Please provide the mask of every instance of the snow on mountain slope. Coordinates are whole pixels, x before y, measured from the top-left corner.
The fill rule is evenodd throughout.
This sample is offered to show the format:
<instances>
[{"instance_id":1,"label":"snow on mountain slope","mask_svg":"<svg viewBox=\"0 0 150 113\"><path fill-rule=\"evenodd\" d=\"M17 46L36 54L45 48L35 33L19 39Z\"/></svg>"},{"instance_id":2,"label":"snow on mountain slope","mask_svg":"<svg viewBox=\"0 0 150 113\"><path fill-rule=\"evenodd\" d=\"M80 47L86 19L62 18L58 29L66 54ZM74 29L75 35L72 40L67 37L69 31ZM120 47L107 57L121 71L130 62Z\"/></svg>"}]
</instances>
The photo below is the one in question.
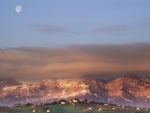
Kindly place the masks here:
<instances>
[{"instance_id":1,"label":"snow on mountain slope","mask_svg":"<svg viewBox=\"0 0 150 113\"><path fill-rule=\"evenodd\" d=\"M45 80L26 84L26 83L19 84L19 83L15 85L6 85L0 89L0 104L21 103L25 103L30 102L34 103L43 102L50 102L57 101L61 99L79 98L86 99L90 101L101 102L107 102L124 105L134 105L150 107L150 78L128 77L121 77L109 81L107 82L103 82L102 80L98 80L86 78L70 79Z\"/></svg>"}]
</instances>

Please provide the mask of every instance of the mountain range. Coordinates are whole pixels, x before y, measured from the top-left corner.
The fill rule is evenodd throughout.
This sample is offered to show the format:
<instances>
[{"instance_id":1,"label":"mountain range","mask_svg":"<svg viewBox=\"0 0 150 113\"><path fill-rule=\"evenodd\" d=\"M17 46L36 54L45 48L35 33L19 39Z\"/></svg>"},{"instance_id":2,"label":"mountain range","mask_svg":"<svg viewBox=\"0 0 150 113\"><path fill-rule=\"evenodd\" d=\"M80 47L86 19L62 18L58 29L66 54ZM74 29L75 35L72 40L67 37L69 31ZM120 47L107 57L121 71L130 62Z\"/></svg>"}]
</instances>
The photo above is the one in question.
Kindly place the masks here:
<instances>
[{"instance_id":1,"label":"mountain range","mask_svg":"<svg viewBox=\"0 0 150 113\"><path fill-rule=\"evenodd\" d=\"M44 80L33 82L19 82L12 78L8 78L0 79L0 105L12 105L16 104L35 103L51 103L63 99L67 100L76 98L81 99L85 99L89 101L100 102L105 103L109 103L121 105L132 106L146 107L150 108L150 77L128 76L125 76L121 77L117 77L110 80L94 79L95 78L85 77L70 79L71 78L60 79Z\"/></svg>"}]
</instances>

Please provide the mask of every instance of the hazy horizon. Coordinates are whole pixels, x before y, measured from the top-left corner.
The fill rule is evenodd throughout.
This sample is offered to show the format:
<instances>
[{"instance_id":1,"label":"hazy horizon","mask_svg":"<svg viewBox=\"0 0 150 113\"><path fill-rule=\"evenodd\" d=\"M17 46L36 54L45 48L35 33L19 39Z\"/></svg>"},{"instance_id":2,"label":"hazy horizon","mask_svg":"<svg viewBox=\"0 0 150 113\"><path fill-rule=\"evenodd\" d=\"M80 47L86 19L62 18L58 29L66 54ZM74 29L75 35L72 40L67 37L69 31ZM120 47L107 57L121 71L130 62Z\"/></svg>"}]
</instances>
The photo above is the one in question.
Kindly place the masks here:
<instances>
[{"instance_id":1,"label":"hazy horizon","mask_svg":"<svg viewBox=\"0 0 150 113\"><path fill-rule=\"evenodd\" d=\"M149 70L150 64L150 44L146 43L133 43L135 44L104 45L78 45L55 48L39 47L21 47L2 49L0 51L0 59L1 63L0 66L1 68L0 73L1 77L13 77L20 80L39 80L43 79L68 78L80 77L82 76L89 75L93 76L97 75L97 78L100 77L101 73L110 73L110 75L105 77L112 78L111 73L118 73L139 72L150 72L150 68Z\"/></svg>"}]
</instances>

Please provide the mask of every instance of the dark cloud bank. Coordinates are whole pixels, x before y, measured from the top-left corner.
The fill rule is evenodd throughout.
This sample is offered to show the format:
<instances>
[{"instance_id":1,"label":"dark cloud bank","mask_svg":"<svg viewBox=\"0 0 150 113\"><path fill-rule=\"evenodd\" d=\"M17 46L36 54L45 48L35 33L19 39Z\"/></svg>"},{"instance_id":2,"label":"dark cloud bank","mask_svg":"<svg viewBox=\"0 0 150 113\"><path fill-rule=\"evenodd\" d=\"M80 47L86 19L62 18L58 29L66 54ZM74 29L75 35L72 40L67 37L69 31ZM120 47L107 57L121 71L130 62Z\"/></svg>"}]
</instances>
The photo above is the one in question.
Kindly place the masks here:
<instances>
[{"instance_id":1,"label":"dark cloud bank","mask_svg":"<svg viewBox=\"0 0 150 113\"><path fill-rule=\"evenodd\" d=\"M142 43L144 44L133 44L111 45L85 45L71 46L59 48L53 48L31 47L22 47L14 48L0 49L0 77L13 77L19 80L38 80L50 78L55 79L53 78L75 77L86 76L84 75L91 76L100 77L102 72L103 73L110 73L105 76L107 78L114 76L114 73L119 73L136 72L134 73L143 72L150 72L150 44L146 44Z\"/></svg>"}]
</instances>

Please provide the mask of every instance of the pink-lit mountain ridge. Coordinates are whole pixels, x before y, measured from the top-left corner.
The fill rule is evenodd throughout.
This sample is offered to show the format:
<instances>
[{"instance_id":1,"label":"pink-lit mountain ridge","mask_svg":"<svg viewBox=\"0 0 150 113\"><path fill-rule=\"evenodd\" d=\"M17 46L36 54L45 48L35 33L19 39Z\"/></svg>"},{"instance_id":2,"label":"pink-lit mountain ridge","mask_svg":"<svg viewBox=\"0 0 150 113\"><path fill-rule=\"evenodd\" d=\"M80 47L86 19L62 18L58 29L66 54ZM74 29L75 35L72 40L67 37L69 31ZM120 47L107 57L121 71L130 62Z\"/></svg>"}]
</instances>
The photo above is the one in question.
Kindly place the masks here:
<instances>
[{"instance_id":1,"label":"pink-lit mountain ridge","mask_svg":"<svg viewBox=\"0 0 150 113\"><path fill-rule=\"evenodd\" d=\"M30 103L49 103L63 99L67 100L75 98L82 99L86 99L89 101L108 103L110 103L122 105L127 105L145 107L150 107L150 78L148 77L117 77L117 78L107 81L100 80L88 78L65 79L49 80L44 80L36 82L24 83L20 83L13 79L10 79L0 80L0 105L8 105Z\"/></svg>"}]
</instances>

